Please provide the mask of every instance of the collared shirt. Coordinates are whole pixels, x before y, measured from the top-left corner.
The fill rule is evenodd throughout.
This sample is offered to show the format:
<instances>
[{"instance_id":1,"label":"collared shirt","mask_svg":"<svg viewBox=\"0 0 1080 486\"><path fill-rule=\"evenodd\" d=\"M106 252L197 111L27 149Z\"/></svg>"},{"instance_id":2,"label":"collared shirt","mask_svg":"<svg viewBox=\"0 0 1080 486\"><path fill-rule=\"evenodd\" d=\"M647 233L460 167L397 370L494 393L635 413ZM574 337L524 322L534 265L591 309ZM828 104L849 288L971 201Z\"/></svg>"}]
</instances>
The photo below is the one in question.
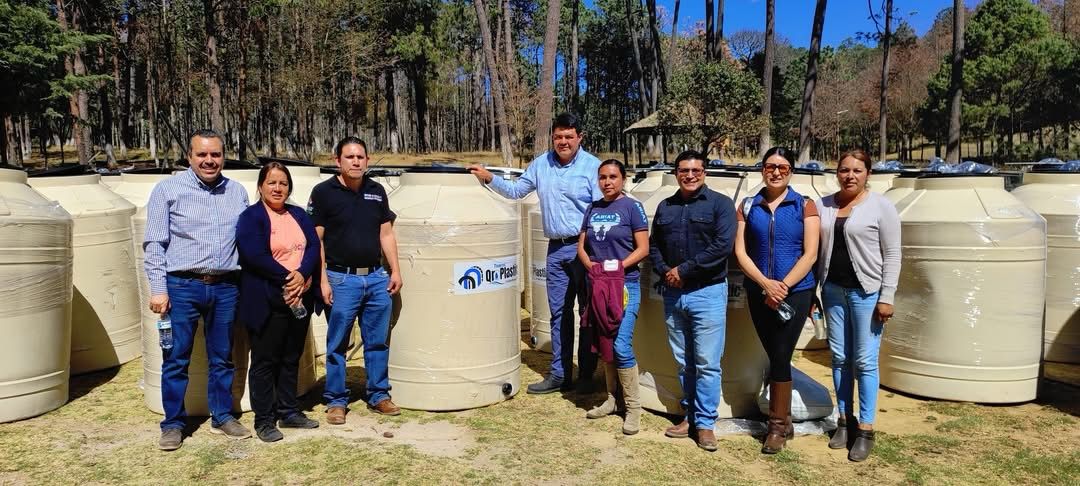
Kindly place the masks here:
<instances>
[{"instance_id":1,"label":"collared shirt","mask_svg":"<svg viewBox=\"0 0 1080 486\"><path fill-rule=\"evenodd\" d=\"M600 163L599 159L580 148L568 164L560 164L554 151L549 151L535 158L521 176L514 183L495 176L488 186L499 194L510 199L520 199L537 190L545 237L552 239L576 237L580 232L585 211L589 204L603 197L598 185L598 170Z\"/></svg>"},{"instance_id":2,"label":"collared shirt","mask_svg":"<svg viewBox=\"0 0 1080 486\"><path fill-rule=\"evenodd\" d=\"M336 176L316 185L311 194L307 209L315 226L324 228L323 239L326 264L350 267L373 267L381 264L381 224L392 221L396 217L389 207L387 195L383 186L368 177L364 177L357 192L344 185Z\"/></svg>"},{"instance_id":3,"label":"collared shirt","mask_svg":"<svg viewBox=\"0 0 1080 486\"><path fill-rule=\"evenodd\" d=\"M239 215L249 206L247 192L240 184L221 175L216 186L209 187L190 168L158 183L153 189L147 203L147 223L143 245L145 256L144 266L153 296L167 294L166 273L177 271L219 274L239 269L238 256L235 244L236 226Z\"/></svg>"},{"instance_id":4,"label":"collared shirt","mask_svg":"<svg viewBox=\"0 0 1080 486\"><path fill-rule=\"evenodd\" d=\"M677 267L685 288L693 289L725 281L729 256L732 251L736 228L736 214L733 201L727 196L704 187L688 199L684 199L678 191L661 202L654 217L650 245L650 256L654 270L658 275L663 276L673 267Z\"/></svg>"}]
</instances>

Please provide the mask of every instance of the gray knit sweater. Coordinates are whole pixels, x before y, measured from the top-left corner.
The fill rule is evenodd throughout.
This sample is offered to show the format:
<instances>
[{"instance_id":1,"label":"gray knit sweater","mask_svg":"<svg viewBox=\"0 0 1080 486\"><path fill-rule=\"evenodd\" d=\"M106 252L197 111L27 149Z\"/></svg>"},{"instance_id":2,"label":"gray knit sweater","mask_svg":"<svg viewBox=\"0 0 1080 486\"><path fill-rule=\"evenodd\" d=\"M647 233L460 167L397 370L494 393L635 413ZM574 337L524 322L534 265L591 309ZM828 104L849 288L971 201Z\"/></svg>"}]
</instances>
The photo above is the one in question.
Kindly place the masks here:
<instances>
[{"instance_id":1,"label":"gray knit sweater","mask_svg":"<svg viewBox=\"0 0 1080 486\"><path fill-rule=\"evenodd\" d=\"M845 225L845 238L855 272L864 291L868 293L880 291L878 302L892 304L897 287L901 264L901 230L900 219L894 205L881 194L871 192L865 200L853 207ZM822 198L817 202L821 219L821 240L817 262L818 282L824 282L827 278L832 252L835 222L839 210L833 194Z\"/></svg>"}]
</instances>

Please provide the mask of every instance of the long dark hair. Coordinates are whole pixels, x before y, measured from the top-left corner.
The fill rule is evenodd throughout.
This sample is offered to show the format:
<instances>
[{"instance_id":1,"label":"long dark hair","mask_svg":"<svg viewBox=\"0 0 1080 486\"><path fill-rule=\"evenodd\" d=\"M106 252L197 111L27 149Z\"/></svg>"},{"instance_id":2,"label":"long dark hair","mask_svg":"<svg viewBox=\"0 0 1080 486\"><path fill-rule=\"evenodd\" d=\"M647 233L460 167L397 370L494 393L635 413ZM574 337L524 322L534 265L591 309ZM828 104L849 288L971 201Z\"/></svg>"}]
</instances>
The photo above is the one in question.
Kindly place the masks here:
<instances>
[{"instance_id":1,"label":"long dark hair","mask_svg":"<svg viewBox=\"0 0 1080 486\"><path fill-rule=\"evenodd\" d=\"M288 192L287 197L291 196L292 191L294 187L291 174L286 165L276 161L271 161L262 166L259 172L257 180L257 187L261 187L268 175L269 171L276 169L282 171L286 176L288 183ZM262 197L260 192L260 199Z\"/></svg>"}]
</instances>

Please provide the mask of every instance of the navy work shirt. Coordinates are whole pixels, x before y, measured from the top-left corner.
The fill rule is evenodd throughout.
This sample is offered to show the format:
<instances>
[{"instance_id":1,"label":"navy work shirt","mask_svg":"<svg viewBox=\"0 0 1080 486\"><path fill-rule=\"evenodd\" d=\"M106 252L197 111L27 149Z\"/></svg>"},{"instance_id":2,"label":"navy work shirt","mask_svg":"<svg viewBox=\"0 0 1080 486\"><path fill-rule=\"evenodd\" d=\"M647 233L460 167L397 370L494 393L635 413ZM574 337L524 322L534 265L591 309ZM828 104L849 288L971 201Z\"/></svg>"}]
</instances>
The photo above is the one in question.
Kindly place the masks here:
<instances>
[{"instance_id":1,"label":"navy work shirt","mask_svg":"<svg viewBox=\"0 0 1080 486\"><path fill-rule=\"evenodd\" d=\"M395 215L389 208L387 195L382 185L365 176L358 191L354 191L340 182L339 177L335 176L316 185L312 190L307 209L315 226L324 228L323 238L325 255L327 265L354 267L372 267L381 265L381 250L380 229L382 224L393 221Z\"/></svg>"},{"instance_id":2,"label":"navy work shirt","mask_svg":"<svg viewBox=\"0 0 1080 486\"><path fill-rule=\"evenodd\" d=\"M728 260L733 248L733 242L736 232L736 214L733 201L727 196L703 186L699 191L688 199L684 199L679 192L663 200L658 207L653 221L650 242L650 256L654 271L662 277L673 267L677 267L685 289L691 290L726 281Z\"/></svg>"}]
</instances>

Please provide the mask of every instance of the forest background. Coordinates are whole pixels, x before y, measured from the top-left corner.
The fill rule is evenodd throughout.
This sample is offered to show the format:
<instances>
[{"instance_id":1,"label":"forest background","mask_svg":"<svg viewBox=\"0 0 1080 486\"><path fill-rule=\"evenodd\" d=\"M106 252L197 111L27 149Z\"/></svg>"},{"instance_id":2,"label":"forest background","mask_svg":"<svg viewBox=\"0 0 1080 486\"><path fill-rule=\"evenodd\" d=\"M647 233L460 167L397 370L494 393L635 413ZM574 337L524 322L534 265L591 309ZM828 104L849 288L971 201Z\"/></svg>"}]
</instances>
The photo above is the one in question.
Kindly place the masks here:
<instances>
[{"instance_id":1,"label":"forest background","mask_svg":"<svg viewBox=\"0 0 1080 486\"><path fill-rule=\"evenodd\" d=\"M799 148L801 160L831 160L846 147L866 147L879 157L915 162L935 156L995 163L1052 157L1080 158L1080 0L957 0L942 10L921 36L907 23L913 8L926 5L910 0L831 0L846 9L864 11L869 31L855 29L837 44L821 46L828 0L803 1L803 12L782 1L780 14L805 20L811 39L794 42L776 29L776 0L766 0L760 27L724 32L725 0L691 2L644 0L143 0L0 0L0 156L4 165L23 166L77 162L118 167L137 157L161 162L182 158L188 132L209 126L224 134L229 157L249 161L259 155L323 161L337 139L351 134L364 138L373 152L404 153L495 152L503 164L519 166L547 148L552 114L567 111L582 116L589 151L619 155L630 161L662 159L685 148L706 149L719 159L751 159L772 144ZM680 8L703 13L705 18L679 18Z\"/></svg>"}]
</instances>

